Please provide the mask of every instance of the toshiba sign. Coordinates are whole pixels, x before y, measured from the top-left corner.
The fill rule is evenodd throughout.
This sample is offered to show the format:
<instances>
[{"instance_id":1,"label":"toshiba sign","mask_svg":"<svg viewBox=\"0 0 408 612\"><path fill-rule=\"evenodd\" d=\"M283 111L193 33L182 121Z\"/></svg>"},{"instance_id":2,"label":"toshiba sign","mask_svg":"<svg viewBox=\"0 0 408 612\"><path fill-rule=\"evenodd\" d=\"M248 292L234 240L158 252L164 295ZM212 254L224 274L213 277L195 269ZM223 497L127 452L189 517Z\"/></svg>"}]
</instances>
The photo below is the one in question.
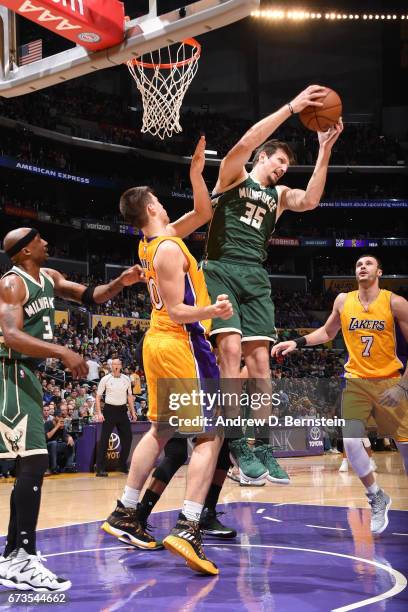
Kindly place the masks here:
<instances>
[{"instance_id":1,"label":"toshiba sign","mask_svg":"<svg viewBox=\"0 0 408 612\"><path fill-rule=\"evenodd\" d=\"M123 3L116 0L2 0L1 4L17 13L58 34L92 51L101 50L121 43L124 38L124 26L125 20Z\"/></svg>"}]
</instances>

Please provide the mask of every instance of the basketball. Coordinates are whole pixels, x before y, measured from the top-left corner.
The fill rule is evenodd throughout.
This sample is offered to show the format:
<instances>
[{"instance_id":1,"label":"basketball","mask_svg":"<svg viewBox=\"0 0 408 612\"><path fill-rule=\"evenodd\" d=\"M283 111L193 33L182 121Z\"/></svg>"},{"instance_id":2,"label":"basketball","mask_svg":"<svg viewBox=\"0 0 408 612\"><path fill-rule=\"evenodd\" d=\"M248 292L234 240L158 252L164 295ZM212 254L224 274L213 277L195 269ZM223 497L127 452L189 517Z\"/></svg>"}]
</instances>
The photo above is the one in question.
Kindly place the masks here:
<instances>
[{"instance_id":1,"label":"basketball","mask_svg":"<svg viewBox=\"0 0 408 612\"><path fill-rule=\"evenodd\" d=\"M308 106L299 113L300 120L306 128L315 131L325 131L335 124L339 119L342 113L342 104L340 96L333 90L327 87L326 89L325 97L318 100L324 103L322 107Z\"/></svg>"}]
</instances>

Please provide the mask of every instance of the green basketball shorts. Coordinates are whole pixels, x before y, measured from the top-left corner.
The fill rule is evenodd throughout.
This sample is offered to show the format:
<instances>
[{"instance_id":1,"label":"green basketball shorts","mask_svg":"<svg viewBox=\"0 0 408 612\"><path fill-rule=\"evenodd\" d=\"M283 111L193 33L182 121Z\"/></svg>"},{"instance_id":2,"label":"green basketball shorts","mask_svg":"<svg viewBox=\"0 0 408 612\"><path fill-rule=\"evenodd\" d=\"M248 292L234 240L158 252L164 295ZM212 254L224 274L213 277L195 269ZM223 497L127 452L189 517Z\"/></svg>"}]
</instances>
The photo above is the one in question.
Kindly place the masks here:
<instances>
[{"instance_id":1,"label":"green basketball shorts","mask_svg":"<svg viewBox=\"0 0 408 612\"><path fill-rule=\"evenodd\" d=\"M210 335L213 339L216 334L228 332L238 332L242 337L242 341L265 340L275 342L277 334L275 326L275 315L274 306L271 296L271 288L268 275L262 266L255 264L242 264L209 260L211 261L204 261L202 265L209 294L213 303L219 294L227 294L232 304L234 313L229 320L213 319Z\"/></svg>"},{"instance_id":2,"label":"green basketball shorts","mask_svg":"<svg viewBox=\"0 0 408 612\"><path fill-rule=\"evenodd\" d=\"M21 457L37 454L46 454L47 450L42 411L42 389L39 381L32 370L22 361L0 358L0 458L12 458Z\"/></svg>"}]
</instances>

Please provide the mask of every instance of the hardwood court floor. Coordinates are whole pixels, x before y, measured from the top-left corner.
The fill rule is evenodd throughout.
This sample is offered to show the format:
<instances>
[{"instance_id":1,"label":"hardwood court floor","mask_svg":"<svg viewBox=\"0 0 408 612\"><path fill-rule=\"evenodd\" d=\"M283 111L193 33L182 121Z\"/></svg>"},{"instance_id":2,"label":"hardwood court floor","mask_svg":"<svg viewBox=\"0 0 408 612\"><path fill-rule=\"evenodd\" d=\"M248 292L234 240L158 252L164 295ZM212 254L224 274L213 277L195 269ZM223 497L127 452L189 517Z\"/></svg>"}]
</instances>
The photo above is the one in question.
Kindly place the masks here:
<instances>
[{"instance_id":1,"label":"hardwood court floor","mask_svg":"<svg viewBox=\"0 0 408 612\"><path fill-rule=\"evenodd\" d=\"M363 487L353 472L339 473L338 469L341 461L341 455L325 455L318 457L280 459L280 464L290 473L291 481L290 485L267 484L263 487L242 487L227 478L221 494L220 503L245 502L243 501L329 506L368 507ZM42 529L92 521L103 520L112 510L116 500L121 494L126 481L126 475L111 473L108 478L97 478L92 474L84 474L48 476L45 480L38 528ZM380 452L374 455L378 468L377 477L379 483L393 499L392 510L408 510L408 479L404 473L399 453ZM181 505L184 495L186 467L183 467L175 477L154 510L161 511L177 509ZM7 526L9 511L9 499L13 480L0 480L0 533L5 534Z\"/></svg>"}]
</instances>

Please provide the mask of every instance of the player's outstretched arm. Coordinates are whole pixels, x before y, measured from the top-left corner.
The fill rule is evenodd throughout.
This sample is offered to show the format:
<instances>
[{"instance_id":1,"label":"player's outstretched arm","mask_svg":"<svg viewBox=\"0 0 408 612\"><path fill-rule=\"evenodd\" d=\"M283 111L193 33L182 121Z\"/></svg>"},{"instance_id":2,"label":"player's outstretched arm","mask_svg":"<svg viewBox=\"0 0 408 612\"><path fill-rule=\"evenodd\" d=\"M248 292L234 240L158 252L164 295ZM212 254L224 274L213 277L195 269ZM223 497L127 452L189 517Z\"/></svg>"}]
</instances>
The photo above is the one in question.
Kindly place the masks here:
<instances>
[{"instance_id":1,"label":"player's outstretched arm","mask_svg":"<svg viewBox=\"0 0 408 612\"><path fill-rule=\"evenodd\" d=\"M408 400L408 367L407 365L401 379L397 379L397 383L382 393L379 399L380 403L386 406L395 407L403 400ZM391 299L391 308L393 315L399 326L404 339L408 342L408 301L401 296L392 294Z\"/></svg>"},{"instance_id":2,"label":"player's outstretched arm","mask_svg":"<svg viewBox=\"0 0 408 612\"><path fill-rule=\"evenodd\" d=\"M308 106L322 106L322 102L318 99L324 95L325 88L317 85L311 85L304 90L299 94L290 102L252 126L229 152L223 160L221 164L218 180L214 192L221 193L227 189L233 184L245 179L246 177L245 165L249 160L254 150L269 138L283 122L289 118L292 113L298 113Z\"/></svg>"},{"instance_id":3,"label":"player's outstretched arm","mask_svg":"<svg viewBox=\"0 0 408 612\"><path fill-rule=\"evenodd\" d=\"M204 136L201 136L192 158L190 169L190 178L193 190L194 206L194 210L190 211L174 222L169 224L166 229L168 235L183 238L190 234L203 225L209 222L212 216L212 206L207 187L203 177L203 172L205 164L205 153L206 141Z\"/></svg>"},{"instance_id":4,"label":"player's outstretched arm","mask_svg":"<svg viewBox=\"0 0 408 612\"><path fill-rule=\"evenodd\" d=\"M157 274L159 292L170 318L175 322L181 324L186 324L217 317L223 319L227 319L231 317L233 313L231 304L226 295L218 296L216 304L202 307L188 305L184 304L185 292L185 275L188 270L188 263L186 258L180 247L174 242L169 240L161 243L156 252L153 263Z\"/></svg>"},{"instance_id":5,"label":"player's outstretched arm","mask_svg":"<svg viewBox=\"0 0 408 612\"><path fill-rule=\"evenodd\" d=\"M325 132L318 132L319 144L319 152L314 171L305 190L293 189L283 186L277 187L279 193L278 218L284 210L290 210L296 212L302 212L316 208L319 204L324 191L326 181L329 162L333 145L337 140L343 130L343 124L341 118L338 123Z\"/></svg>"},{"instance_id":6,"label":"player's outstretched arm","mask_svg":"<svg viewBox=\"0 0 408 612\"><path fill-rule=\"evenodd\" d=\"M138 263L121 273L121 275L107 284L101 285L94 287L88 287L84 285L70 281L64 278L62 274L55 270L51 269L45 269L45 272L53 279L55 292L59 297L88 305L104 303L122 291L126 286L130 286L139 282L145 282L145 276L143 270Z\"/></svg>"},{"instance_id":7,"label":"player's outstretched arm","mask_svg":"<svg viewBox=\"0 0 408 612\"><path fill-rule=\"evenodd\" d=\"M8 275L0 281L0 326L6 347L31 357L45 358L54 357L61 359L65 366L71 370L74 377L86 376L88 368L82 357L78 354L60 345L48 342L32 336L23 331L24 316L23 307L26 296L26 290L23 281L16 275ZM48 330L43 329L48 335Z\"/></svg>"},{"instance_id":8,"label":"player's outstretched arm","mask_svg":"<svg viewBox=\"0 0 408 612\"><path fill-rule=\"evenodd\" d=\"M278 343L274 345L271 351L271 357L284 356L304 346L313 346L325 343L335 338L341 326L340 314L344 304L346 294L343 293L338 295L334 303L332 312L323 326L312 332L298 339Z\"/></svg>"}]
</instances>

